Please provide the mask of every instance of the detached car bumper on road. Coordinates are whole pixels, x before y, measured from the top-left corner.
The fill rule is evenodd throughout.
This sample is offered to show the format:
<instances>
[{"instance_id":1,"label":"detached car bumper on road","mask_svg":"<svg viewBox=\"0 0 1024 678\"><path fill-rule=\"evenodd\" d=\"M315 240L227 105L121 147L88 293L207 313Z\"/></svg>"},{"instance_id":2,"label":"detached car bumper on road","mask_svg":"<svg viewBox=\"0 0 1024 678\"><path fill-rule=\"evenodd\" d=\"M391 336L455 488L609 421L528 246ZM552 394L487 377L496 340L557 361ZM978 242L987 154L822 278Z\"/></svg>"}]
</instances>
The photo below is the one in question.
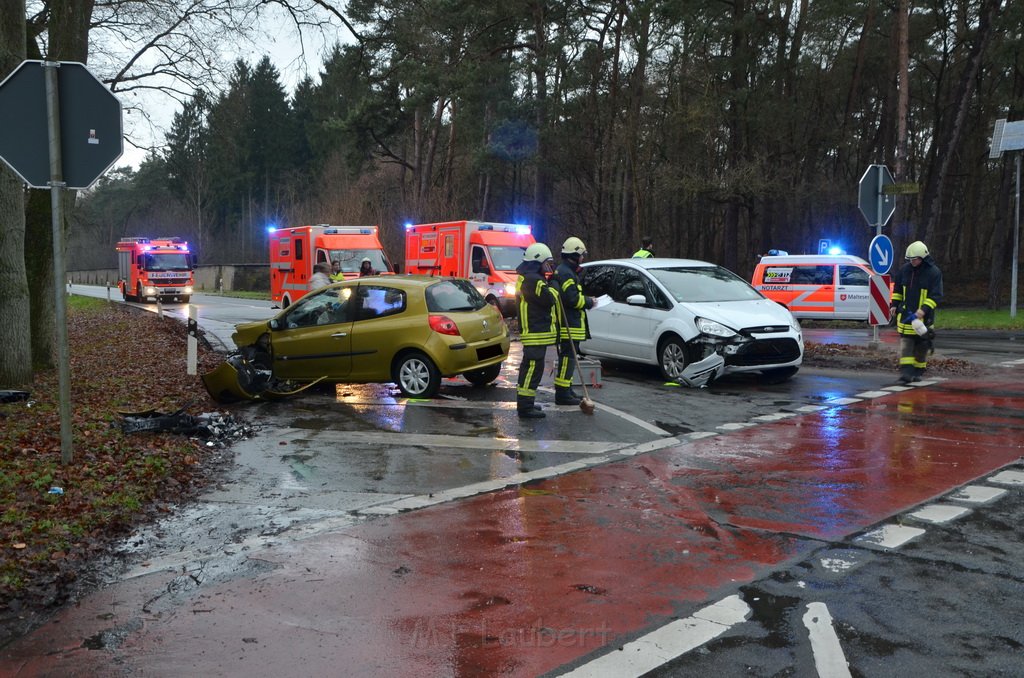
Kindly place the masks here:
<instances>
[{"instance_id":1,"label":"detached car bumper on road","mask_svg":"<svg viewBox=\"0 0 1024 678\"><path fill-rule=\"evenodd\" d=\"M429 398L437 393L442 378L460 374L475 385L485 385L496 379L509 350L509 334L498 310L486 302L467 279L401 275L353 279L310 293L271 320L238 325L232 339L238 348L220 367L204 376L204 382L214 399L229 400L281 397L315 383L395 383L405 397Z\"/></svg>"}]
</instances>

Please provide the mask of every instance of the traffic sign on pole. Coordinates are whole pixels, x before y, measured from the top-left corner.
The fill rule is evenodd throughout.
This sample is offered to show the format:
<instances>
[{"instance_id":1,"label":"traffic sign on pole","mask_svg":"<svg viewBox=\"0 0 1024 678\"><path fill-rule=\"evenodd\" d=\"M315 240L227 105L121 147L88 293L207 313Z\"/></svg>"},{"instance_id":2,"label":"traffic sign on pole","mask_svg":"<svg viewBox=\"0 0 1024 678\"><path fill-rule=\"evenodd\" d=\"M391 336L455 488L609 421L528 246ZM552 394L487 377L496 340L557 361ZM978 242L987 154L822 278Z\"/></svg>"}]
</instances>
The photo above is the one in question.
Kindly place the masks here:
<instances>
[{"instance_id":1,"label":"traffic sign on pole","mask_svg":"<svg viewBox=\"0 0 1024 678\"><path fill-rule=\"evenodd\" d=\"M828 254L830 247L830 239L819 239L818 244L818 254Z\"/></svg>"},{"instance_id":2,"label":"traffic sign on pole","mask_svg":"<svg viewBox=\"0 0 1024 678\"><path fill-rule=\"evenodd\" d=\"M883 235L877 235L872 240L869 246L869 261L874 272L881 275L887 274L891 268L895 257L893 244L887 236Z\"/></svg>"},{"instance_id":3,"label":"traffic sign on pole","mask_svg":"<svg viewBox=\"0 0 1024 678\"><path fill-rule=\"evenodd\" d=\"M119 158L123 151L121 106L116 96L89 72L83 64L75 62L47 62L56 65L60 126L60 151L63 188L86 189ZM0 127L0 156L25 183L36 188L48 188L52 179L48 150L49 146L46 79L44 73L44 61L28 60L22 62L0 85L0 110L5 121Z\"/></svg>"},{"instance_id":4,"label":"traffic sign on pole","mask_svg":"<svg viewBox=\"0 0 1024 678\"><path fill-rule=\"evenodd\" d=\"M865 217L869 225L880 227L886 224L895 210L895 197L886 192L886 188L896 183L886 165L874 164L869 166L860 180L858 206Z\"/></svg>"}]
</instances>

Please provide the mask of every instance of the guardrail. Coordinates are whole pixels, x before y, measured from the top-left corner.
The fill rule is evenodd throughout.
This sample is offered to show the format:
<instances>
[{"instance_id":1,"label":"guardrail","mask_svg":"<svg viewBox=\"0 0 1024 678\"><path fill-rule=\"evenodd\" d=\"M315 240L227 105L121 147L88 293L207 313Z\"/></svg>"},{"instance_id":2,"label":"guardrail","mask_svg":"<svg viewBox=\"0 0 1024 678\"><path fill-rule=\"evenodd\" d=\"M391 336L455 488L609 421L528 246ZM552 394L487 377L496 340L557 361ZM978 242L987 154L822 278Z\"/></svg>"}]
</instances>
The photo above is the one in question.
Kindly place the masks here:
<instances>
[{"instance_id":1,"label":"guardrail","mask_svg":"<svg viewBox=\"0 0 1024 678\"><path fill-rule=\"evenodd\" d=\"M195 280L194 287L196 292L233 291L237 290L254 291L267 291L270 287L268 264L225 264L221 265L198 265L194 271ZM67 276L72 284L94 285L116 287L118 278L117 268L68 271Z\"/></svg>"}]
</instances>

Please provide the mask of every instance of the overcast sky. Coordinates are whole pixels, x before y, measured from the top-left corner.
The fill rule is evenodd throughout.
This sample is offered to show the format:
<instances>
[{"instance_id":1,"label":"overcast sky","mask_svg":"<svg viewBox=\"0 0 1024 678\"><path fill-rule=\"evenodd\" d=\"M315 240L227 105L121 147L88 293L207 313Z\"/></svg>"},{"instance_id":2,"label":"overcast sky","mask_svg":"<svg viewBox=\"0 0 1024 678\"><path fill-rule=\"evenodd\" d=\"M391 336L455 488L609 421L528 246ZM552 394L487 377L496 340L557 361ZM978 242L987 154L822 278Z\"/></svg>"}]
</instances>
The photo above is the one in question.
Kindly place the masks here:
<instances>
[{"instance_id":1,"label":"overcast sky","mask_svg":"<svg viewBox=\"0 0 1024 678\"><path fill-rule=\"evenodd\" d=\"M345 42L348 36L347 29L340 25L336 35L326 36L320 33L306 33L301 45L295 30L286 17L267 15L252 44L223 53L225 63L232 63L240 57L254 66L266 53L281 75L281 81L289 97L298 82L308 74L318 83L323 54L337 41ZM126 138L122 155L114 167L130 166L136 169L146 156L148 150L134 146L131 140L142 146L162 143L175 114L181 110L181 106L164 94L132 95L131 105L122 94L122 105L126 108L123 118L123 127ZM140 115L131 113L126 109L137 102L148 114L150 122Z\"/></svg>"}]
</instances>

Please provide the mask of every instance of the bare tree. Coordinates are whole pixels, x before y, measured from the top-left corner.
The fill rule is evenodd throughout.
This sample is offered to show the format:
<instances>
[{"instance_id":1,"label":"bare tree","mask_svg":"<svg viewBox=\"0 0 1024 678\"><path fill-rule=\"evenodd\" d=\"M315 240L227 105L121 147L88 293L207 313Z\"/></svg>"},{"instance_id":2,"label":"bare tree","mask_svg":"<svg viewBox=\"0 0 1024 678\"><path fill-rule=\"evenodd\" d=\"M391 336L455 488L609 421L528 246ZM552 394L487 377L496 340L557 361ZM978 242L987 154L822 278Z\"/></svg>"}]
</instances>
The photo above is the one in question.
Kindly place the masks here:
<instances>
[{"instance_id":1,"label":"bare tree","mask_svg":"<svg viewBox=\"0 0 1024 678\"><path fill-rule=\"evenodd\" d=\"M25 190L17 176L0 162L0 292L0 344L5 348L0 353L0 386L16 387L27 384L31 379L31 357L28 331L29 324L29 293L23 254L25 233ZM6 77L24 58L26 42L24 26L20 18L24 13L24 0L15 0L6 4L20 6L20 13L8 12L0 13L0 78Z\"/></svg>"}]
</instances>

